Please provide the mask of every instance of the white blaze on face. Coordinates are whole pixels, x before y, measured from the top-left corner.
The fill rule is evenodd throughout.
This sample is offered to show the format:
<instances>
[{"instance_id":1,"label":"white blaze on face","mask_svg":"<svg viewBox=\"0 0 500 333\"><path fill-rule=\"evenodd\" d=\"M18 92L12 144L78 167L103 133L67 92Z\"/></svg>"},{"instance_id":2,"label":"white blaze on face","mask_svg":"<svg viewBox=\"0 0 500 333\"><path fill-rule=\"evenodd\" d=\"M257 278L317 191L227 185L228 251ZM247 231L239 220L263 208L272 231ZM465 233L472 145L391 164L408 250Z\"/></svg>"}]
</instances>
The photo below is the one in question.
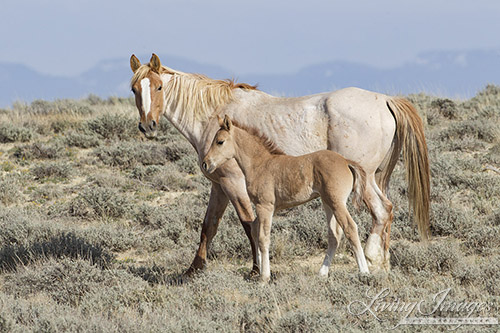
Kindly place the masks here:
<instances>
[{"instance_id":1,"label":"white blaze on face","mask_svg":"<svg viewBox=\"0 0 500 333\"><path fill-rule=\"evenodd\" d=\"M147 78L145 78L141 80L142 100L142 105L144 112L147 118L151 108L151 101L150 84L150 80Z\"/></svg>"}]
</instances>

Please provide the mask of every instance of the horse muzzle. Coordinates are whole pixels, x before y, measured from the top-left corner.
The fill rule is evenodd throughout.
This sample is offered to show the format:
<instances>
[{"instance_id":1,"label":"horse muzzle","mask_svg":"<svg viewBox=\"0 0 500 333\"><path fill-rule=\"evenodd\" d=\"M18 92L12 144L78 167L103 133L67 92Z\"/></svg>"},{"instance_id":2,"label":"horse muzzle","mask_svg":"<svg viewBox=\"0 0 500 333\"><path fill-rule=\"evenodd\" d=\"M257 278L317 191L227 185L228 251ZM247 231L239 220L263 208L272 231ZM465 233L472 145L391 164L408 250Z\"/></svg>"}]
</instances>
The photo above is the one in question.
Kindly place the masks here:
<instances>
[{"instance_id":1,"label":"horse muzzle","mask_svg":"<svg viewBox=\"0 0 500 333\"><path fill-rule=\"evenodd\" d=\"M156 137L157 135L157 126L156 121L152 120L147 126L144 126L142 122L139 122L138 127L139 131L140 131L144 134L147 139L152 139Z\"/></svg>"},{"instance_id":2,"label":"horse muzzle","mask_svg":"<svg viewBox=\"0 0 500 333\"><path fill-rule=\"evenodd\" d=\"M201 163L202 170L209 174L213 173L215 170L216 168L217 167L208 160L206 159Z\"/></svg>"}]
</instances>

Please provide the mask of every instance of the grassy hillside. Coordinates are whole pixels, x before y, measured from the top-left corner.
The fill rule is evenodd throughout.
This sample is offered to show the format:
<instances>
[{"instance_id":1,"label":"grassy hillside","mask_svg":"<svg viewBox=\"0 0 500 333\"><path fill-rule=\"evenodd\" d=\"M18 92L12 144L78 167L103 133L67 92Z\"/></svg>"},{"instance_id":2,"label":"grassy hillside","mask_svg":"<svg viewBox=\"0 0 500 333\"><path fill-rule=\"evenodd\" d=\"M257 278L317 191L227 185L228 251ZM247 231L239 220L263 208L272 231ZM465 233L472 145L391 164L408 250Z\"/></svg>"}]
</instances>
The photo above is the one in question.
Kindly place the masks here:
<instances>
[{"instance_id":1,"label":"grassy hillside","mask_svg":"<svg viewBox=\"0 0 500 333\"><path fill-rule=\"evenodd\" d=\"M104 331L108 332L227 331L382 331L397 324L405 312L378 309L379 322L370 312L355 316L357 301L369 302L368 296L389 288L391 293L384 301L407 303L423 300L430 305L434 294L450 288L447 302L478 302L486 305L470 311L472 317L498 317L500 304L500 87L488 86L475 97L465 101L454 101L421 95L409 96L425 120L432 172L432 240L428 246L421 244L409 218L403 168L398 164L391 182L391 199L395 206L391 248L392 271L387 274L359 275L349 246L344 243L338 251L328 278L322 279L317 276L327 242L323 212L318 201L280 213L273 223L271 261L273 277L270 285L262 286L250 278L250 248L232 207L226 213L213 244L208 270L182 284L181 275L193 259L209 194L209 183L198 170L197 159L191 146L164 119L158 141L146 141L137 130L138 115L132 100L88 98L84 100L36 101L29 105L17 104L11 109L0 111L0 331ZM359 225L362 241L366 240L371 224L369 213L363 211L352 215ZM463 317L467 313L440 309L436 315L444 317ZM446 330L451 326L411 326L408 330ZM491 326L473 326L484 331L499 329Z\"/></svg>"}]
</instances>

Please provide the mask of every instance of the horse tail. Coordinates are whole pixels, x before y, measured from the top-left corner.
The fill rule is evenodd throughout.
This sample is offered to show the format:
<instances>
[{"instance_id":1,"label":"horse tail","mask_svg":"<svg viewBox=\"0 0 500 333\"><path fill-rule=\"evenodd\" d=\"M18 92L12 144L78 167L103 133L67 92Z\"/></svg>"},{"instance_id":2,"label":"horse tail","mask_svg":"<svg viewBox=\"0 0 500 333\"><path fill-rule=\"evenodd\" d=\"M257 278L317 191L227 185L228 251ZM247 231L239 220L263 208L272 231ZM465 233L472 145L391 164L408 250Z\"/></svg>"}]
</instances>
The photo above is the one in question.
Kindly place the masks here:
<instances>
[{"instance_id":1,"label":"horse tail","mask_svg":"<svg viewBox=\"0 0 500 333\"><path fill-rule=\"evenodd\" d=\"M348 160L347 160L349 168L354 176L353 191L352 189L353 195L353 199L352 197L353 204L356 209L360 209L361 203L365 200L366 178L366 173L362 167L358 163Z\"/></svg>"},{"instance_id":2,"label":"horse tail","mask_svg":"<svg viewBox=\"0 0 500 333\"><path fill-rule=\"evenodd\" d=\"M429 217L430 203L430 171L427 145L425 140L423 122L414 106L407 100L403 98L392 98L387 101L387 105L394 117L396 122L396 132L390 152L389 159L379 178L382 191L386 192L390 176L399 158L399 155L402 150L404 163L406 167L406 176L408 184L408 192L409 202L421 239L426 240L430 237L430 221Z\"/></svg>"}]
</instances>

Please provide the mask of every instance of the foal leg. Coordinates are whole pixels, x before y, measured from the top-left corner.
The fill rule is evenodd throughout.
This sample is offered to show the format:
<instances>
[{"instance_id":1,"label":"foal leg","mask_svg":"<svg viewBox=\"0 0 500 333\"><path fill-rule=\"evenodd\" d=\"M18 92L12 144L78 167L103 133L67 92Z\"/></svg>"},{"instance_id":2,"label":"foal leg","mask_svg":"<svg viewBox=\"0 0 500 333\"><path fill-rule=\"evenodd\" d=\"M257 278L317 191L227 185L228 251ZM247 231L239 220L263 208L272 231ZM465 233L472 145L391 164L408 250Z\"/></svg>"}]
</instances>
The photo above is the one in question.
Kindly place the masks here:
<instances>
[{"instance_id":1,"label":"foal leg","mask_svg":"<svg viewBox=\"0 0 500 333\"><path fill-rule=\"evenodd\" d=\"M270 205L257 205L256 207L258 224L259 228L259 247L261 254L261 280L264 282L268 282L270 279L270 262L269 258L270 236L272 220L272 216L274 211L274 207Z\"/></svg>"},{"instance_id":2,"label":"foal leg","mask_svg":"<svg viewBox=\"0 0 500 333\"><path fill-rule=\"evenodd\" d=\"M373 174L367 176L367 180L365 196L365 201L369 209L372 216L372 226L371 233L366 243L365 248L366 257L368 261L371 270L380 270L380 269L388 271L390 269L389 252L390 230L393 217L392 204L382 192L379 188L376 182Z\"/></svg>"},{"instance_id":3,"label":"foal leg","mask_svg":"<svg viewBox=\"0 0 500 333\"><path fill-rule=\"evenodd\" d=\"M366 260L364 252L360 241L358 232L358 228L356 224L350 215L344 203L340 202L333 206L333 212L335 217L337 221L342 227L347 238L353 247L359 269L361 273L369 273L369 269Z\"/></svg>"},{"instance_id":4,"label":"foal leg","mask_svg":"<svg viewBox=\"0 0 500 333\"><path fill-rule=\"evenodd\" d=\"M332 209L327 205L323 202L323 207L326 215L326 219L328 230L328 248L322 265L319 272L319 276L328 276L329 268L334 257L337 247L341 240L343 233L342 229L336 220Z\"/></svg>"},{"instance_id":5,"label":"foal leg","mask_svg":"<svg viewBox=\"0 0 500 333\"><path fill-rule=\"evenodd\" d=\"M193 273L206 267L207 255L210 244L217 231L218 226L229 201L219 184L212 182L212 186L210 196L208 207L204 219L200 239L199 247L197 251L194 259L190 267L184 274L188 276L192 275Z\"/></svg>"}]
</instances>

